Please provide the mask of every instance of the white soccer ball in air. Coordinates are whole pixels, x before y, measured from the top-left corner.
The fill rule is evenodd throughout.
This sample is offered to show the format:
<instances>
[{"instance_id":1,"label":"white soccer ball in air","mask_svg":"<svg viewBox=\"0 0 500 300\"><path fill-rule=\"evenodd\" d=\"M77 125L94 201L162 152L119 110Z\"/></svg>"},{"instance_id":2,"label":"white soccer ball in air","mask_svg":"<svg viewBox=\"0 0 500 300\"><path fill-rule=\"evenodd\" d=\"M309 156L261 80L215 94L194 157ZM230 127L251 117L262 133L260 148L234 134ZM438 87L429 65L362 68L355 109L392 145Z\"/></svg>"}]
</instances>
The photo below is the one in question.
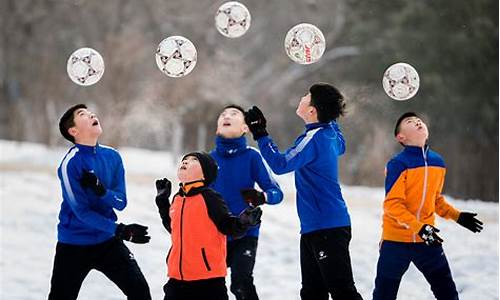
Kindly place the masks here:
<instances>
[{"instance_id":1,"label":"white soccer ball in air","mask_svg":"<svg viewBox=\"0 0 500 300\"><path fill-rule=\"evenodd\" d=\"M215 24L218 31L223 35L230 38L237 38L241 36L246 33L250 26L251 22L251 16L249 10L242 4L238 2L233 1L227 2L221 5L218 9L215 16Z\"/></svg>"},{"instance_id":2,"label":"white soccer ball in air","mask_svg":"<svg viewBox=\"0 0 500 300\"><path fill-rule=\"evenodd\" d=\"M190 73L195 67L197 60L197 50L191 41L184 37L180 36L171 36L164 39L159 45L156 52L156 62L159 69L165 74L170 77L182 77Z\"/></svg>"},{"instance_id":3,"label":"white soccer ball in air","mask_svg":"<svg viewBox=\"0 0 500 300\"><path fill-rule=\"evenodd\" d=\"M104 73L105 68L104 61L101 55L95 50L91 48L80 48L73 52L70 56L67 62L67 73L71 80L77 84L83 86L87 86L92 85L98 82L101 78Z\"/></svg>"},{"instance_id":4,"label":"white soccer ball in air","mask_svg":"<svg viewBox=\"0 0 500 300\"><path fill-rule=\"evenodd\" d=\"M414 67L406 63L396 63L387 68L384 73L382 81L383 88L387 95L392 98L396 100L407 100L415 96L419 88L420 83L418 74Z\"/></svg>"},{"instance_id":5,"label":"white soccer ball in air","mask_svg":"<svg viewBox=\"0 0 500 300\"><path fill-rule=\"evenodd\" d=\"M295 62L301 64L311 64L316 62L320 59L324 52L326 47L326 42L323 33L314 25L306 23L302 23L291 28L286 35L284 43L286 54Z\"/></svg>"}]
</instances>

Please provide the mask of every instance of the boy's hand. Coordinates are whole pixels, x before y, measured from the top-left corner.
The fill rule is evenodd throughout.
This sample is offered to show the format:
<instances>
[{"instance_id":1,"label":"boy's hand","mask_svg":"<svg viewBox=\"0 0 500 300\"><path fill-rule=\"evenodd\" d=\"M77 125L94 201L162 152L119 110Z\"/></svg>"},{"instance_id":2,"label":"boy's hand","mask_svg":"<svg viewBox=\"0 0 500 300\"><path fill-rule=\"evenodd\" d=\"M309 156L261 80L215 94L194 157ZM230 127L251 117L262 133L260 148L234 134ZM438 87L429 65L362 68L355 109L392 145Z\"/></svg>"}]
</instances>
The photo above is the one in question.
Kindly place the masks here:
<instances>
[{"instance_id":1,"label":"boy's hand","mask_svg":"<svg viewBox=\"0 0 500 300\"><path fill-rule=\"evenodd\" d=\"M440 230L428 224L424 224L418 233L418 234L426 244L426 245L430 246L434 246L441 245L443 241L443 239L437 235L437 234Z\"/></svg>"},{"instance_id":2,"label":"boy's hand","mask_svg":"<svg viewBox=\"0 0 500 300\"><path fill-rule=\"evenodd\" d=\"M254 207L247 207L239 216L240 221L243 225L254 226L255 226L261 223L262 210L258 207L252 208Z\"/></svg>"},{"instance_id":3,"label":"boy's hand","mask_svg":"<svg viewBox=\"0 0 500 300\"><path fill-rule=\"evenodd\" d=\"M246 112L245 113L245 121L251 132L255 141L262 137L268 135L268 132L266 130L266 120L262 112L258 107L254 106Z\"/></svg>"},{"instance_id":4,"label":"boy's hand","mask_svg":"<svg viewBox=\"0 0 500 300\"><path fill-rule=\"evenodd\" d=\"M171 182L166 178L162 178L164 179L160 179L156 180L156 184L157 194L155 200L157 207L161 210L168 209L170 205L169 199L171 192Z\"/></svg>"},{"instance_id":5,"label":"boy's hand","mask_svg":"<svg viewBox=\"0 0 500 300\"><path fill-rule=\"evenodd\" d=\"M266 198L264 192L259 191L255 189L243 189L239 192L243 198L245 202L254 207L256 207L265 203L266 202Z\"/></svg>"},{"instance_id":6,"label":"boy's hand","mask_svg":"<svg viewBox=\"0 0 500 300\"><path fill-rule=\"evenodd\" d=\"M123 240L129 241L134 243L143 244L150 242L150 237L147 231L148 227L137 224L131 224L127 225L120 223L117 227L115 233L116 238Z\"/></svg>"},{"instance_id":7,"label":"boy's hand","mask_svg":"<svg viewBox=\"0 0 500 300\"><path fill-rule=\"evenodd\" d=\"M477 213L463 212L461 212L458 218L457 223L475 233L480 232L483 228L483 222L476 218L474 217L478 214Z\"/></svg>"},{"instance_id":8,"label":"boy's hand","mask_svg":"<svg viewBox=\"0 0 500 300\"><path fill-rule=\"evenodd\" d=\"M80 180L80 184L84 187L86 188L90 188L95 194L99 196L103 196L106 192L106 188L95 174L95 173L87 171L84 171Z\"/></svg>"}]
</instances>

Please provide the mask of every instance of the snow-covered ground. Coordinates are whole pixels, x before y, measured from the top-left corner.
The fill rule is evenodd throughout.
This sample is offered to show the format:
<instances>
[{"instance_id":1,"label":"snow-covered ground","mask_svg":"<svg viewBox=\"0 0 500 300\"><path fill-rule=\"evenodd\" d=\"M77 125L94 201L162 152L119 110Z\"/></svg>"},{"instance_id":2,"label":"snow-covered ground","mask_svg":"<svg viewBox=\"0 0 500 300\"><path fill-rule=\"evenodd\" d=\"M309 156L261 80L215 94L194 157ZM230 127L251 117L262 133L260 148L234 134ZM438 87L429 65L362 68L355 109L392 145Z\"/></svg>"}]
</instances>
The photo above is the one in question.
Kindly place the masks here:
<instances>
[{"instance_id":1,"label":"snow-covered ground","mask_svg":"<svg viewBox=\"0 0 500 300\"><path fill-rule=\"evenodd\" d=\"M0 141L0 299L44 300L48 292L56 240L56 227L61 195L56 169L66 149L49 149L42 145ZM149 225L152 241L145 245L127 244L135 256L149 283L154 299L163 299L162 287L166 280L165 258L169 245L169 236L162 227L154 203L154 179L166 176L173 179L174 169L171 158L167 153L135 149L121 149L127 173L127 188L129 204L125 211L117 213L121 222L136 222ZM498 204L475 201L464 201L449 199L459 209L478 212L479 216L485 223L485 230L479 234L473 234L455 223L440 219L438 225L445 241L444 245L461 298L479 300L499 299L498 272ZM299 299L300 280L298 219L295 208L293 176L279 176L278 180L285 191L285 202L279 205L265 207L255 270L255 281L261 300ZM349 207L353 223L353 237L351 245L351 253L356 285L365 299L371 299L376 264L378 256L378 243L381 230L381 205L384 193L382 188L372 188L344 186L343 193ZM111 282L98 272L92 270L83 285L78 299L126 299ZM412 266L403 278L399 293L399 299L434 299L428 285L422 275Z\"/></svg>"}]
</instances>

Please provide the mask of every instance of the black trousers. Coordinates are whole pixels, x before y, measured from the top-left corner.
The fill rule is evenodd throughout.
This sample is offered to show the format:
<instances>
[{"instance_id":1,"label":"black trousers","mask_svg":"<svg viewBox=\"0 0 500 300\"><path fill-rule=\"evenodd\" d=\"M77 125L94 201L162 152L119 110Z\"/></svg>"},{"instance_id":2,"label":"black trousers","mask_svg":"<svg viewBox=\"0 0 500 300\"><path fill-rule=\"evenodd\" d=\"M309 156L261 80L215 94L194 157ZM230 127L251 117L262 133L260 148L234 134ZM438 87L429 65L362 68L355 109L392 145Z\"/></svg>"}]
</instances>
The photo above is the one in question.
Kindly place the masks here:
<instances>
[{"instance_id":1,"label":"black trousers","mask_svg":"<svg viewBox=\"0 0 500 300\"><path fill-rule=\"evenodd\" d=\"M76 300L83 281L89 272L93 269L100 271L119 287L129 300L150 300L151 298L149 287L133 255L124 244L123 241L113 238L97 245L83 246L57 243L51 282L51 287L48 300Z\"/></svg>"},{"instance_id":2,"label":"black trousers","mask_svg":"<svg viewBox=\"0 0 500 300\"><path fill-rule=\"evenodd\" d=\"M362 300L361 296L357 291L354 283L349 252L349 243L351 239L351 227L340 227L320 230L301 235L300 246L300 252L302 283L302 287L300 293L302 300L327 300L330 294L333 300Z\"/></svg>"},{"instance_id":3,"label":"black trousers","mask_svg":"<svg viewBox=\"0 0 500 300\"><path fill-rule=\"evenodd\" d=\"M224 277L191 281L182 281L171 278L163 287L165 294L164 300L228 300L227 290Z\"/></svg>"},{"instance_id":4,"label":"black trousers","mask_svg":"<svg viewBox=\"0 0 500 300\"><path fill-rule=\"evenodd\" d=\"M255 263L258 242L258 238L249 236L227 242L227 264L230 269L231 267L231 283L230 290L235 296L237 300L259 300L253 281L253 271Z\"/></svg>"}]
</instances>

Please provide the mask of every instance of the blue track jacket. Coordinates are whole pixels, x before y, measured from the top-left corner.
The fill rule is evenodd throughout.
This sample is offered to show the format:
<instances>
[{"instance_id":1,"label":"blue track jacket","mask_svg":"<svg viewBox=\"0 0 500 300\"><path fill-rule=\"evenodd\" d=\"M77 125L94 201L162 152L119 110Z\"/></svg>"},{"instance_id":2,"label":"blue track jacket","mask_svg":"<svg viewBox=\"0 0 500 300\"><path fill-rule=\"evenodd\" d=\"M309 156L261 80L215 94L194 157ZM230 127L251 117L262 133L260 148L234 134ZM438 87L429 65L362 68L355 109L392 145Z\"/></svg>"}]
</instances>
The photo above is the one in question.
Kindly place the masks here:
<instances>
[{"instance_id":1,"label":"blue track jacket","mask_svg":"<svg viewBox=\"0 0 500 300\"><path fill-rule=\"evenodd\" d=\"M345 152L345 142L339 127L335 122L329 123L318 123L306 124L306 131L296 139L295 144L284 153L280 153L277 147L269 136L262 137L257 141L262 155L276 175L295 171L295 177L297 209L301 225L301 234L323 229L350 226L350 217L346 205L342 196L340 186L338 182L338 157Z\"/></svg>"},{"instance_id":2,"label":"blue track jacket","mask_svg":"<svg viewBox=\"0 0 500 300\"><path fill-rule=\"evenodd\" d=\"M240 194L241 189L255 188L255 182L266 194L268 204L276 204L281 202L283 198L283 194L278 184L274 179L270 170L266 168L265 164L258 150L247 146L246 139L244 136L232 139L228 139L218 136L216 139L216 148L210 154L217 162L219 168L217 177L215 181L211 186L214 190L220 193L227 204L232 214L238 215L248 206ZM252 236L257 237L259 233L259 225L247 231L246 236Z\"/></svg>"},{"instance_id":3,"label":"blue track jacket","mask_svg":"<svg viewBox=\"0 0 500 300\"><path fill-rule=\"evenodd\" d=\"M58 241L63 243L79 245L90 245L100 243L114 236L117 217L113 209L122 210L127 206L124 169L121 157L115 149L103 145L89 146L75 144L64 157L58 169L58 176L61 183L63 199L59 215L58 234ZM81 176L84 171L94 172L107 189L106 194L101 197L97 196L92 190L82 187L80 183Z\"/></svg>"}]
</instances>

